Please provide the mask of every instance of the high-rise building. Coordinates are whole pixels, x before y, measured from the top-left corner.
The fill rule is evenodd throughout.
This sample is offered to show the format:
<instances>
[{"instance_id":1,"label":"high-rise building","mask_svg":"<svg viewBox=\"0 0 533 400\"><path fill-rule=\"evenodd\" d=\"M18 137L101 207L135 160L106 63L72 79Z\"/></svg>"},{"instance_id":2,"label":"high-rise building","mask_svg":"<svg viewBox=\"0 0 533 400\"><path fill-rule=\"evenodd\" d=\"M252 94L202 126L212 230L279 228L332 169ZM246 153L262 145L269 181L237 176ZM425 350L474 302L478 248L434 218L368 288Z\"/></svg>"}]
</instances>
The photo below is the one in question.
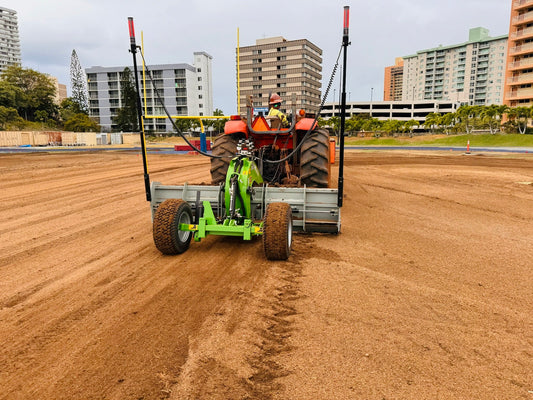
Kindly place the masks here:
<instances>
[{"instance_id":1,"label":"high-rise building","mask_svg":"<svg viewBox=\"0 0 533 400\"><path fill-rule=\"evenodd\" d=\"M163 99L165 105L171 116L209 116L213 114L212 84L212 56L204 52L194 52L194 64L168 64L148 66L155 85ZM122 106L121 89L121 75L125 68L126 67L92 67L86 69L89 93L89 104L90 116L96 118L104 131L114 130L113 118ZM141 97L146 116L166 116L164 109L159 102L157 94L153 89L152 81L146 76L146 93L141 93ZM173 124L165 118L145 118L145 127L146 131L165 132L174 132ZM139 71L139 78L142 83L142 71Z\"/></svg>"},{"instance_id":2,"label":"high-rise building","mask_svg":"<svg viewBox=\"0 0 533 400\"><path fill-rule=\"evenodd\" d=\"M246 110L246 99L252 94L254 101L254 105L268 107L269 93L278 93L284 101L281 108L284 113L293 108L290 99L292 94L296 94L297 109L302 108L310 112L317 112L321 101L322 57L322 50L306 39L296 40L287 40L282 37L271 37L273 38L258 39L255 46L239 47L240 91L240 113L244 114Z\"/></svg>"},{"instance_id":3,"label":"high-rise building","mask_svg":"<svg viewBox=\"0 0 533 400\"><path fill-rule=\"evenodd\" d=\"M529 106L533 104L533 0L511 0L511 13L506 76L505 91L505 99L504 103L512 107L519 106Z\"/></svg>"},{"instance_id":4,"label":"high-rise building","mask_svg":"<svg viewBox=\"0 0 533 400\"><path fill-rule=\"evenodd\" d=\"M66 99L67 97L67 88L65 84L63 84L59 83L57 78L52 76L49 76L50 81L51 81L55 88L55 104L60 105L62 101Z\"/></svg>"},{"instance_id":5,"label":"high-rise building","mask_svg":"<svg viewBox=\"0 0 533 400\"><path fill-rule=\"evenodd\" d=\"M490 37L487 29L479 27L470 29L469 38L467 42L449 46L441 46L431 49L418 51L416 55L404 56L403 83L402 101L433 100L442 100L474 105L503 104L504 92L505 70L508 36Z\"/></svg>"},{"instance_id":6,"label":"high-rise building","mask_svg":"<svg viewBox=\"0 0 533 400\"><path fill-rule=\"evenodd\" d=\"M402 57L395 58L395 65L391 66L385 68L384 85L384 90L383 101L402 101L403 74L403 69L404 63Z\"/></svg>"},{"instance_id":7,"label":"high-rise building","mask_svg":"<svg viewBox=\"0 0 533 400\"><path fill-rule=\"evenodd\" d=\"M2 7L0 7L0 74L7 66L21 64L21 52L16 11Z\"/></svg>"}]
</instances>

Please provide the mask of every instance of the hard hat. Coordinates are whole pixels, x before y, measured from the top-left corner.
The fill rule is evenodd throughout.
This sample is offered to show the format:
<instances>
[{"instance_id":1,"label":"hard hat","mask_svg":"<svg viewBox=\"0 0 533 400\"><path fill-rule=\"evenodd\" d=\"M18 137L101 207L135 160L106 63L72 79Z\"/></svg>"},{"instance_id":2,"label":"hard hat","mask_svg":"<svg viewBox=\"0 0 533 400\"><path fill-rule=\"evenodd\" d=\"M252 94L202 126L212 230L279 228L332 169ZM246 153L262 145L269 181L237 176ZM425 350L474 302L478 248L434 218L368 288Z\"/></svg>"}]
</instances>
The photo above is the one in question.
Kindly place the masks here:
<instances>
[{"instance_id":1,"label":"hard hat","mask_svg":"<svg viewBox=\"0 0 533 400\"><path fill-rule=\"evenodd\" d=\"M282 101L281 97L276 93L275 93L270 96L269 104L271 105L279 103L283 102Z\"/></svg>"}]
</instances>

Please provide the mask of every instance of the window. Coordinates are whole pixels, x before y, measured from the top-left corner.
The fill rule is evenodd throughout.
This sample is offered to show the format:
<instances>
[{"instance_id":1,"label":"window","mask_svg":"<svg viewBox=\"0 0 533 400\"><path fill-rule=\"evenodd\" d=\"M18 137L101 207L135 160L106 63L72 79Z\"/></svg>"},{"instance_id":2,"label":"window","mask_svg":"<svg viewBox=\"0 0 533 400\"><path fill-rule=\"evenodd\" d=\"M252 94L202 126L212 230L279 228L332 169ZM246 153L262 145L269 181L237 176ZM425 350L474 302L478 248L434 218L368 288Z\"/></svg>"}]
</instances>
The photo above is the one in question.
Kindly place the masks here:
<instances>
[{"instance_id":1,"label":"window","mask_svg":"<svg viewBox=\"0 0 533 400\"><path fill-rule=\"evenodd\" d=\"M199 104L199 108L203 108L203 104Z\"/></svg>"},{"instance_id":2,"label":"window","mask_svg":"<svg viewBox=\"0 0 533 400\"><path fill-rule=\"evenodd\" d=\"M202 99L203 97L203 95L201 94L197 96L199 97L197 98Z\"/></svg>"},{"instance_id":3,"label":"window","mask_svg":"<svg viewBox=\"0 0 533 400\"><path fill-rule=\"evenodd\" d=\"M277 62L278 61L286 60L286 56L278 56L277 58Z\"/></svg>"},{"instance_id":4,"label":"window","mask_svg":"<svg viewBox=\"0 0 533 400\"><path fill-rule=\"evenodd\" d=\"M262 63L262 59L253 59L253 64Z\"/></svg>"},{"instance_id":5,"label":"window","mask_svg":"<svg viewBox=\"0 0 533 400\"><path fill-rule=\"evenodd\" d=\"M198 80L199 82L202 81L202 77L198 77Z\"/></svg>"},{"instance_id":6,"label":"window","mask_svg":"<svg viewBox=\"0 0 533 400\"><path fill-rule=\"evenodd\" d=\"M198 90L202 90L202 86L198 86Z\"/></svg>"},{"instance_id":7,"label":"window","mask_svg":"<svg viewBox=\"0 0 533 400\"><path fill-rule=\"evenodd\" d=\"M201 73L199 72L201 72L201 68L197 68L197 72Z\"/></svg>"}]
</instances>

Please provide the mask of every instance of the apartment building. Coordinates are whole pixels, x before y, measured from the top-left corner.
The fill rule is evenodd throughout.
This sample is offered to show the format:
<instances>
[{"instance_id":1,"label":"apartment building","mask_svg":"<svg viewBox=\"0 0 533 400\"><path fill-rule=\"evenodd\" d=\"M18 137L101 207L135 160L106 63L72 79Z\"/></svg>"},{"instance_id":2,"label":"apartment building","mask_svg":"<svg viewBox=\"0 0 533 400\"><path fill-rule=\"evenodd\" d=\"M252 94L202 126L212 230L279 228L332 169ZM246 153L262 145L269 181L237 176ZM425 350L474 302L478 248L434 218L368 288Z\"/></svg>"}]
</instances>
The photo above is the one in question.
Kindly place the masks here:
<instances>
[{"instance_id":1,"label":"apartment building","mask_svg":"<svg viewBox=\"0 0 533 400\"><path fill-rule=\"evenodd\" d=\"M21 51L18 27L17 15L16 11L4 7L0 7L0 74L8 66L17 64L21 64Z\"/></svg>"},{"instance_id":2,"label":"apartment building","mask_svg":"<svg viewBox=\"0 0 533 400\"><path fill-rule=\"evenodd\" d=\"M256 40L256 45L237 48L238 57L237 62L240 85L240 114L246 114L246 100L252 94L256 106L268 107L269 93L278 93L284 101L281 110L285 113L293 107L290 101L292 93L296 94L297 109L303 108L311 112L317 112L321 99L322 59L322 50L306 39L294 40L287 40L281 36Z\"/></svg>"},{"instance_id":3,"label":"apartment building","mask_svg":"<svg viewBox=\"0 0 533 400\"><path fill-rule=\"evenodd\" d=\"M384 85L384 90L383 101L402 101L403 83L403 69L404 63L402 57L395 58L395 65L391 66L385 68Z\"/></svg>"},{"instance_id":4,"label":"apartment building","mask_svg":"<svg viewBox=\"0 0 533 400\"><path fill-rule=\"evenodd\" d=\"M402 101L436 100L451 101L464 104L475 105L503 104L504 97L505 71L508 35L490 37L487 29L480 27L470 29L468 42L418 51L415 55L404 56Z\"/></svg>"},{"instance_id":5,"label":"apartment building","mask_svg":"<svg viewBox=\"0 0 533 400\"><path fill-rule=\"evenodd\" d=\"M533 0L511 0L511 12L507 61L506 79L505 88L505 104L512 107L519 106L529 106L533 105Z\"/></svg>"},{"instance_id":6,"label":"apartment building","mask_svg":"<svg viewBox=\"0 0 533 400\"><path fill-rule=\"evenodd\" d=\"M213 115L212 83L212 56L204 52L195 52L193 65L183 63L179 64L165 64L148 66L155 84L171 116L208 116ZM89 114L97 120L105 133L114 130L113 117L116 116L117 110L123 106L121 96L121 75L126 66L119 67L92 67L85 70L88 79L89 99ZM142 93L143 111L145 115L145 130L157 132L170 132L174 131L172 123L165 118L148 118L152 116L166 116L164 109L159 102L152 84L147 75L146 80L146 91ZM139 71L139 78L142 87L142 71Z\"/></svg>"}]
</instances>

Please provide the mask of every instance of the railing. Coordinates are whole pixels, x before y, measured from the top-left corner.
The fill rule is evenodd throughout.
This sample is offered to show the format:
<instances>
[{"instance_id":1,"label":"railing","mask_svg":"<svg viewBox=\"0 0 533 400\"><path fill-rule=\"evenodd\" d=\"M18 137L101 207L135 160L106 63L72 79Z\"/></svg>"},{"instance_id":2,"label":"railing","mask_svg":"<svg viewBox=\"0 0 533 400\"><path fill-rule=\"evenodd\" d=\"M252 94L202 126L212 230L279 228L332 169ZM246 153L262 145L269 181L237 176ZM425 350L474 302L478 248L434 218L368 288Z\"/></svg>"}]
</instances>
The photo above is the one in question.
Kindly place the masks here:
<instances>
[{"instance_id":1,"label":"railing","mask_svg":"<svg viewBox=\"0 0 533 400\"><path fill-rule=\"evenodd\" d=\"M529 35L533 35L533 28L528 28L520 31L512 32L511 35L512 38L516 38L525 36Z\"/></svg>"},{"instance_id":2,"label":"railing","mask_svg":"<svg viewBox=\"0 0 533 400\"><path fill-rule=\"evenodd\" d=\"M533 82L533 74L523 74L516 77L512 77L508 79L508 83L514 83L529 82Z\"/></svg>"},{"instance_id":3,"label":"railing","mask_svg":"<svg viewBox=\"0 0 533 400\"><path fill-rule=\"evenodd\" d=\"M513 17L513 23L516 23L526 21L532 19L533 19L533 12L527 12L527 13Z\"/></svg>"},{"instance_id":4,"label":"railing","mask_svg":"<svg viewBox=\"0 0 533 400\"><path fill-rule=\"evenodd\" d=\"M533 50L533 43L529 43L524 45L519 45L511 48L510 53L512 54L519 53L524 51Z\"/></svg>"},{"instance_id":5,"label":"railing","mask_svg":"<svg viewBox=\"0 0 533 400\"><path fill-rule=\"evenodd\" d=\"M525 59L519 61L513 62L509 64L510 68L516 68L533 66L533 59Z\"/></svg>"},{"instance_id":6,"label":"railing","mask_svg":"<svg viewBox=\"0 0 533 400\"><path fill-rule=\"evenodd\" d=\"M515 0L514 3L514 7L518 7L528 5L530 4L533 5L533 0Z\"/></svg>"},{"instance_id":7,"label":"railing","mask_svg":"<svg viewBox=\"0 0 533 400\"><path fill-rule=\"evenodd\" d=\"M506 97L506 98L511 99L520 98L524 97L527 98L533 98L533 89L526 89L522 90L519 90L511 92L507 92Z\"/></svg>"}]
</instances>

